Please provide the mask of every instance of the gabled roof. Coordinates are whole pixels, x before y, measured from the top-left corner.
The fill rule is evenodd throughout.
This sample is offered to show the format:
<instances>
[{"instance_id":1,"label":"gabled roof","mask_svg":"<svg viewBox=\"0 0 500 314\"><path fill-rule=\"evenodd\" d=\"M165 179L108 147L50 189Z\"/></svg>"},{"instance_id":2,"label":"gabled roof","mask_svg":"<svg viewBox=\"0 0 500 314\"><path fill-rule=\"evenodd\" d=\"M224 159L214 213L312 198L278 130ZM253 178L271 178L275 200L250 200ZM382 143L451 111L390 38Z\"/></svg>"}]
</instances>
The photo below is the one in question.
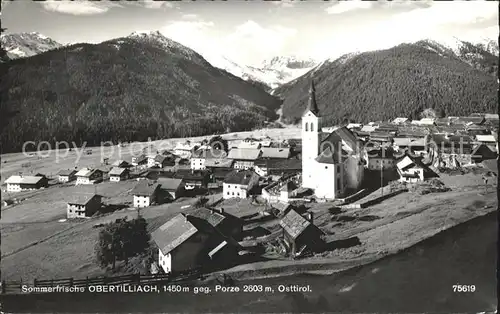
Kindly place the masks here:
<instances>
[{"instance_id":1,"label":"gabled roof","mask_svg":"<svg viewBox=\"0 0 500 314\"><path fill-rule=\"evenodd\" d=\"M496 142L495 136L492 134L488 134L490 135L476 135L476 140L482 142Z\"/></svg>"},{"instance_id":2,"label":"gabled roof","mask_svg":"<svg viewBox=\"0 0 500 314\"><path fill-rule=\"evenodd\" d=\"M155 162L162 163L166 160L168 159L168 157L164 155L159 154L155 156L154 159Z\"/></svg>"},{"instance_id":3,"label":"gabled roof","mask_svg":"<svg viewBox=\"0 0 500 314\"><path fill-rule=\"evenodd\" d=\"M397 167L404 175L404 171L405 171L411 168L419 168L423 169L423 174L424 178L440 177L439 176L439 175L426 165L422 162L422 158L420 157L414 157L410 156L406 153L405 155L396 161L397 165Z\"/></svg>"},{"instance_id":4,"label":"gabled roof","mask_svg":"<svg viewBox=\"0 0 500 314\"><path fill-rule=\"evenodd\" d=\"M256 162L256 165L262 168L273 169L294 169L298 170L302 169L302 162L300 159L294 158L290 158L292 159L274 159L260 160Z\"/></svg>"},{"instance_id":5,"label":"gabled roof","mask_svg":"<svg viewBox=\"0 0 500 314\"><path fill-rule=\"evenodd\" d=\"M291 209L288 213L280 222L280 226L294 239L301 235L311 224L307 219L302 216L293 209Z\"/></svg>"},{"instance_id":6,"label":"gabled roof","mask_svg":"<svg viewBox=\"0 0 500 314\"><path fill-rule=\"evenodd\" d=\"M482 163L484 167L498 175L498 161L495 159L491 159L493 160L486 160L482 161Z\"/></svg>"},{"instance_id":7,"label":"gabled roof","mask_svg":"<svg viewBox=\"0 0 500 314\"><path fill-rule=\"evenodd\" d=\"M98 169L95 169L83 168L77 172L76 175L76 176L83 177L88 177L92 175L92 174L96 172L101 172L102 174L102 171Z\"/></svg>"},{"instance_id":8,"label":"gabled roof","mask_svg":"<svg viewBox=\"0 0 500 314\"><path fill-rule=\"evenodd\" d=\"M143 196L149 196L153 195L155 191L159 188L159 184L157 183L153 183L146 181L140 181L133 189L131 192L132 195Z\"/></svg>"},{"instance_id":9,"label":"gabled roof","mask_svg":"<svg viewBox=\"0 0 500 314\"><path fill-rule=\"evenodd\" d=\"M371 133L371 132L375 131L377 127L369 125L364 125L361 129L360 131L363 132Z\"/></svg>"},{"instance_id":10,"label":"gabled roof","mask_svg":"<svg viewBox=\"0 0 500 314\"><path fill-rule=\"evenodd\" d=\"M170 178L163 177L159 177L157 180L157 182L161 187L163 189L169 191L175 191L180 187L182 183L182 179Z\"/></svg>"},{"instance_id":11,"label":"gabled roof","mask_svg":"<svg viewBox=\"0 0 500 314\"><path fill-rule=\"evenodd\" d=\"M210 168L231 168L233 164L234 160L230 159L222 158L224 159L206 159L205 162L205 167Z\"/></svg>"},{"instance_id":12,"label":"gabled roof","mask_svg":"<svg viewBox=\"0 0 500 314\"><path fill-rule=\"evenodd\" d=\"M41 180L45 178L46 177L38 176L24 176L14 175L5 180L5 183L10 184L36 184L40 182Z\"/></svg>"},{"instance_id":13,"label":"gabled roof","mask_svg":"<svg viewBox=\"0 0 500 314\"><path fill-rule=\"evenodd\" d=\"M409 118L399 117L395 119L392 122L392 123L397 124L408 122L409 119L407 119Z\"/></svg>"},{"instance_id":14,"label":"gabled roof","mask_svg":"<svg viewBox=\"0 0 500 314\"><path fill-rule=\"evenodd\" d=\"M187 240L199 231L183 214L179 214L161 226L157 229L151 234L152 238L155 242L158 247L164 255L169 253Z\"/></svg>"},{"instance_id":15,"label":"gabled roof","mask_svg":"<svg viewBox=\"0 0 500 314\"><path fill-rule=\"evenodd\" d=\"M246 170L240 171L235 170L228 174L225 178L223 182L227 184L235 184L247 186L250 183L252 179L258 179L259 177L256 173L250 170Z\"/></svg>"},{"instance_id":16,"label":"gabled roof","mask_svg":"<svg viewBox=\"0 0 500 314\"><path fill-rule=\"evenodd\" d=\"M262 154L261 158L280 158L285 159L289 158L291 152L289 147L279 148L267 147L263 147L262 149L261 147Z\"/></svg>"},{"instance_id":17,"label":"gabled roof","mask_svg":"<svg viewBox=\"0 0 500 314\"><path fill-rule=\"evenodd\" d=\"M67 176L74 175L77 171L73 169L65 169L67 170L62 170L58 172L58 175L61 176Z\"/></svg>"},{"instance_id":18,"label":"gabled roof","mask_svg":"<svg viewBox=\"0 0 500 314\"><path fill-rule=\"evenodd\" d=\"M207 171L195 171L188 169L178 169L175 173L173 177L179 179L189 180L193 181L202 181L208 178L209 174Z\"/></svg>"},{"instance_id":19,"label":"gabled roof","mask_svg":"<svg viewBox=\"0 0 500 314\"><path fill-rule=\"evenodd\" d=\"M101 196L94 194L96 193L77 193L72 196L71 200L68 201L68 204L85 205L91 200L95 197L99 197Z\"/></svg>"},{"instance_id":20,"label":"gabled roof","mask_svg":"<svg viewBox=\"0 0 500 314\"><path fill-rule=\"evenodd\" d=\"M127 171L129 171L125 168L113 167L109 173L110 176L119 176L123 174Z\"/></svg>"},{"instance_id":21,"label":"gabled roof","mask_svg":"<svg viewBox=\"0 0 500 314\"><path fill-rule=\"evenodd\" d=\"M195 151L191 157L192 158L215 159L219 159L224 158L228 155L227 154L224 150L210 149L199 149Z\"/></svg>"},{"instance_id":22,"label":"gabled roof","mask_svg":"<svg viewBox=\"0 0 500 314\"><path fill-rule=\"evenodd\" d=\"M225 215L218 212L217 211L202 207L200 207L189 213L190 216L196 217L205 221L209 223L211 226L216 227L221 223L223 222L226 217Z\"/></svg>"},{"instance_id":23,"label":"gabled roof","mask_svg":"<svg viewBox=\"0 0 500 314\"><path fill-rule=\"evenodd\" d=\"M419 158L412 157L406 154L396 161L397 168L398 168L403 171L409 168L417 167L421 168L425 168L425 166L421 161Z\"/></svg>"},{"instance_id":24,"label":"gabled roof","mask_svg":"<svg viewBox=\"0 0 500 314\"><path fill-rule=\"evenodd\" d=\"M115 160L117 161L113 162L112 166L119 167L126 167L130 166L130 163L124 160Z\"/></svg>"},{"instance_id":25,"label":"gabled roof","mask_svg":"<svg viewBox=\"0 0 500 314\"><path fill-rule=\"evenodd\" d=\"M234 149L234 148L229 151L228 159L243 160L254 160L258 159L261 155L262 153L260 149L240 148L238 148Z\"/></svg>"},{"instance_id":26,"label":"gabled roof","mask_svg":"<svg viewBox=\"0 0 500 314\"><path fill-rule=\"evenodd\" d=\"M280 191L287 192L291 192L298 188L298 187L294 182L290 180L280 188Z\"/></svg>"},{"instance_id":27,"label":"gabled roof","mask_svg":"<svg viewBox=\"0 0 500 314\"><path fill-rule=\"evenodd\" d=\"M485 114L485 116L484 116L486 120L499 120L499 114Z\"/></svg>"},{"instance_id":28,"label":"gabled roof","mask_svg":"<svg viewBox=\"0 0 500 314\"><path fill-rule=\"evenodd\" d=\"M329 145L319 156L314 159L319 163L328 164L338 164L342 162L347 158L348 154L348 153L341 149L339 150L332 149L332 146Z\"/></svg>"}]
</instances>

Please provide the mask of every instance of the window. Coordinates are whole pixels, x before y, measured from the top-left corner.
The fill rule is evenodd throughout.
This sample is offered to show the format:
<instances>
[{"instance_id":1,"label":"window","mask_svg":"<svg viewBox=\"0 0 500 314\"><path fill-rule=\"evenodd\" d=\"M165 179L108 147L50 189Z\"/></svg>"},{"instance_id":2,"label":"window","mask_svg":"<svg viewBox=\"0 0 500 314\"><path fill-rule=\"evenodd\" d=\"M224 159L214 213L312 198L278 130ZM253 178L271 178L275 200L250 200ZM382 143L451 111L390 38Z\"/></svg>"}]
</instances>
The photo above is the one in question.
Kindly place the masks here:
<instances>
[{"instance_id":1,"label":"window","mask_svg":"<svg viewBox=\"0 0 500 314\"><path fill-rule=\"evenodd\" d=\"M315 131L314 130L314 125L315 124L311 123L311 132Z\"/></svg>"},{"instance_id":2,"label":"window","mask_svg":"<svg viewBox=\"0 0 500 314\"><path fill-rule=\"evenodd\" d=\"M240 195L240 193L237 193L238 198Z\"/></svg>"},{"instance_id":3,"label":"window","mask_svg":"<svg viewBox=\"0 0 500 314\"><path fill-rule=\"evenodd\" d=\"M305 131L309 131L308 127L308 123L306 121L305 126Z\"/></svg>"}]
</instances>

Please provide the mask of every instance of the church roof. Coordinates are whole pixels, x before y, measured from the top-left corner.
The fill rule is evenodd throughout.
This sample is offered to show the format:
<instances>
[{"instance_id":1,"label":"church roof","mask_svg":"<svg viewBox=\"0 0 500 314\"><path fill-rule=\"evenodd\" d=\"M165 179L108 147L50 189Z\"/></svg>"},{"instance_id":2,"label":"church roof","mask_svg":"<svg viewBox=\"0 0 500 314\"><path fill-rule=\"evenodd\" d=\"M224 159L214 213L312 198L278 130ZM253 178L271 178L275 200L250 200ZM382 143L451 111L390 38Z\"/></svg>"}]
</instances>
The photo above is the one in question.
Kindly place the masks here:
<instances>
[{"instance_id":1,"label":"church roof","mask_svg":"<svg viewBox=\"0 0 500 314\"><path fill-rule=\"evenodd\" d=\"M348 153L341 149L340 150L333 148L336 145L328 145L328 147L324 150L321 153L315 160L319 163L328 164L338 164L344 161L348 157Z\"/></svg>"},{"instance_id":2,"label":"church roof","mask_svg":"<svg viewBox=\"0 0 500 314\"><path fill-rule=\"evenodd\" d=\"M315 89L314 82L312 79L311 84L309 91L309 95L308 106L306 112L310 111L317 116L319 115L319 110L316 102Z\"/></svg>"}]
</instances>

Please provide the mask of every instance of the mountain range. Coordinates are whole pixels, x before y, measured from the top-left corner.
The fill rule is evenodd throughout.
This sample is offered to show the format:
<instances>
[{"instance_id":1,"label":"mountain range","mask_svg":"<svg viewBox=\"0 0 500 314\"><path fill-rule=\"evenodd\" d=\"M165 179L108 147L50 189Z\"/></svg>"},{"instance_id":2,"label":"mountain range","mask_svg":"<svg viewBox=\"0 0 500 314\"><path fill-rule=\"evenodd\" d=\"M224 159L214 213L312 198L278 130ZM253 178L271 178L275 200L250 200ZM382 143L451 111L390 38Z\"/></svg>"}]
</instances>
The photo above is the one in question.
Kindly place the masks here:
<instances>
[{"instance_id":1,"label":"mountain range","mask_svg":"<svg viewBox=\"0 0 500 314\"><path fill-rule=\"evenodd\" d=\"M459 41L452 47L429 40L423 40L409 44L403 44L385 50L348 54L336 59L326 60L304 75L273 90L273 94L284 99L282 113L285 122L296 124L307 106L309 83L314 80L316 87L316 95L320 111L326 116L326 123L334 124L348 121L365 122L390 119L398 116L418 118L423 110L429 108L437 109L448 115L465 115L475 112L497 112L498 97L497 95L498 51L492 43L489 48L485 45Z\"/></svg>"},{"instance_id":2,"label":"mountain range","mask_svg":"<svg viewBox=\"0 0 500 314\"><path fill-rule=\"evenodd\" d=\"M205 55L205 58L213 65L246 80L264 83L269 89L273 89L285 83L301 76L306 73L319 63L317 61L310 59L302 59L292 56L285 56L275 57L269 60L265 60L261 67L257 67L240 65L223 56L217 55Z\"/></svg>"},{"instance_id":3,"label":"mountain range","mask_svg":"<svg viewBox=\"0 0 500 314\"><path fill-rule=\"evenodd\" d=\"M364 122L389 119L399 116L417 118L422 111L428 108L438 109L448 115L464 115L474 112L496 112L497 102L498 42L491 41L475 44L458 40L446 45L432 40L426 40L377 51L352 53L318 62L313 60L282 56L270 59L258 67L238 65L226 57L202 55L156 32L146 32L110 40L99 44L79 44L63 46L37 33L2 35L2 45L13 60L0 64L1 70L2 112L9 112L9 123L0 136L3 151L18 151L24 141L63 140L95 145L104 140L125 141L200 135L246 130L261 127L280 116L280 120L289 123L296 123L305 109L311 79L315 82L317 100L322 113L331 124L349 121Z\"/></svg>"},{"instance_id":4,"label":"mountain range","mask_svg":"<svg viewBox=\"0 0 500 314\"><path fill-rule=\"evenodd\" d=\"M74 141L78 144L97 145L102 141L143 141L148 139L191 136L248 130L259 127L277 118L276 112L282 102L254 84L214 67L196 52L155 32L146 34L134 33L127 37L119 38L96 44L75 44L58 48L29 57L16 59L0 64L1 72L2 112L16 112L0 135L3 152L18 151L24 142L46 140L52 143L58 140Z\"/></svg>"},{"instance_id":5,"label":"mountain range","mask_svg":"<svg viewBox=\"0 0 500 314\"><path fill-rule=\"evenodd\" d=\"M0 43L3 49L5 49L9 58L13 59L32 56L46 51L56 49L62 47L63 45L57 42L52 39L41 34L37 32L32 32L28 33L8 34L2 34L0 37Z\"/></svg>"}]
</instances>

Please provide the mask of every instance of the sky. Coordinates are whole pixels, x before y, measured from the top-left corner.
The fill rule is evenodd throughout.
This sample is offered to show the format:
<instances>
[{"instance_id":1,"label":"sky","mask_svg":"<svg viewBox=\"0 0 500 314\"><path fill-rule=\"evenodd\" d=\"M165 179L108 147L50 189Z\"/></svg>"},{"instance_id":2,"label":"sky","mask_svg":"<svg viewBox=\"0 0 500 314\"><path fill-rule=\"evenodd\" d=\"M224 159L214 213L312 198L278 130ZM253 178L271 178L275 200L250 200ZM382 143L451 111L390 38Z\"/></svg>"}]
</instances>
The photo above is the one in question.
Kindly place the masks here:
<instances>
[{"instance_id":1,"label":"sky","mask_svg":"<svg viewBox=\"0 0 500 314\"><path fill-rule=\"evenodd\" d=\"M424 1L394 1L390 2L376 1L265 1L259 0L247 1L239 0L217 1L181 1L164 2L148 0L130 1L47 1L43 2L2 0L2 27L7 28L7 33L28 32L38 32L63 44L84 42L96 43L114 38L126 36L135 31L159 31L166 36L205 55L222 55L239 64L258 66L265 60L278 56L296 56L300 58L311 58L319 61L340 56L346 53L383 49L405 42L412 42L422 39L431 39L446 43L456 38L476 42L488 39L498 39L498 1L452 1L448 2Z\"/></svg>"}]
</instances>

